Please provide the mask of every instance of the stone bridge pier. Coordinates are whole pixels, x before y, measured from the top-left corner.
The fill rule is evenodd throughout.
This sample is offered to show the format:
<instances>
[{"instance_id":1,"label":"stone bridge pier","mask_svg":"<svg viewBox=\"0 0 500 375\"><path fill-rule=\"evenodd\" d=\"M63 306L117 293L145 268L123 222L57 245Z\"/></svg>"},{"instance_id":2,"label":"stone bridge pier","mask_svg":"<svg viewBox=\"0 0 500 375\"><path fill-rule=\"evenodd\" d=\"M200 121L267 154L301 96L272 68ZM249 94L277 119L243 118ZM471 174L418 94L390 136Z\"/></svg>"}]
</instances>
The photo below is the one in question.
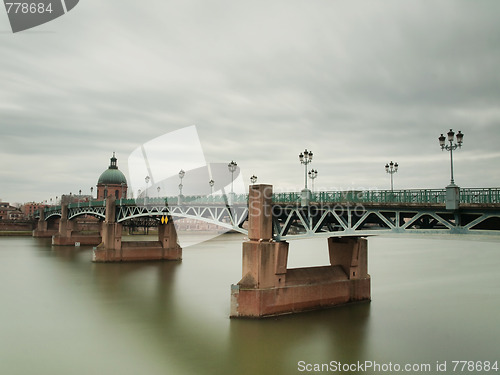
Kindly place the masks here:
<instances>
[{"instance_id":1,"label":"stone bridge pier","mask_svg":"<svg viewBox=\"0 0 500 375\"><path fill-rule=\"evenodd\" d=\"M249 195L249 230L248 241L243 243L242 266L242 279L235 285L231 285L231 317L241 317L256 318L325 308L353 302L370 300L370 277L367 272L367 240L359 237L329 238L328 245L330 264L329 266L288 269L287 264L289 245L286 241L274 241L272 223L272 185L251 185Z\"/></svg>"},{"instance_id":2,"label":"stone bridge pier","mask_svg":"<svg viewBox=\"0 0 500 375\"><path fill-rule=\"evenodd\" d=\"M45 213L43 208L41 208L40 210L39 208L40 215L37 224L36 229L33 230L32 235L33 237L38 238L50 238L58 232L58 229L53 228L49 228L49 222L45 220Z\"/></svg>"},{"instance_id":3,"label":"stone bridge pier","mask_svg":"<svg viewBox=\"0 0 500 375\"><path fill-rule=\"evenodd\" d=\"M116 198L110 195L106 200L106 218L102 226L102 242L93 251L93 256L92 260L95 262L111 262L134 261L163 260L182 260L182 248L178 245L177 238L177 234L172 219L165 224L159 223L158 230L158 241L122 241L122 224L116 221Z\"/></svg>"},{"instance_id":4,"label":"stone bridge pier","mask_svg":"<svg viewBox=\"0 0 500 375\"><path fill-rule=\"evenodd\" d=\"M57 233L52 236L52 245L59 245L74 246L77 242L81 245L98 245L101 241L101 237L99 233L89 234L85 234L80 231L79 232L78 223L76 220L68 220L68 202L63 202L61 206L61 218L59 222L59 228Z\"/></svg>"}]
</instances>

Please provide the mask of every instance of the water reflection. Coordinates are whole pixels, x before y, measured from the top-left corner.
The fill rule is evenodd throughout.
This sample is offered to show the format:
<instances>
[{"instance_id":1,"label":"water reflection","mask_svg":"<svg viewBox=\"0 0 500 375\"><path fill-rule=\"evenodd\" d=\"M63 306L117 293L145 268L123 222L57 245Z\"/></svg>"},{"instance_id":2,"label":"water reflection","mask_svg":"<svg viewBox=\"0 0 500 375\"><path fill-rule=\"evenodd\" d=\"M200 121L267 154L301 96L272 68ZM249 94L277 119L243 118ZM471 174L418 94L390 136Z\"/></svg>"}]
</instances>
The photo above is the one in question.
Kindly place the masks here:
<instances>
[{"instance_id":1,"label":"water reflection","mask_svg":"<svg viewBox=\"0 0 500 375\"><path fill-rule=\"evenodd\" d=\"M297 365L300 360L309 363L327 363L333 360L352 361L365 357L366 336L368 331L370 308L370 303L360 303L351 305L340 306L327 310L310 312L296 315L290 315L260 320L236 319L231 321L230 338L231 345L229 358L233 367L234 373L243 374L284 374L297 371ZM268 348L263 352L262 347Z\"/></svg>"}]
</instances>

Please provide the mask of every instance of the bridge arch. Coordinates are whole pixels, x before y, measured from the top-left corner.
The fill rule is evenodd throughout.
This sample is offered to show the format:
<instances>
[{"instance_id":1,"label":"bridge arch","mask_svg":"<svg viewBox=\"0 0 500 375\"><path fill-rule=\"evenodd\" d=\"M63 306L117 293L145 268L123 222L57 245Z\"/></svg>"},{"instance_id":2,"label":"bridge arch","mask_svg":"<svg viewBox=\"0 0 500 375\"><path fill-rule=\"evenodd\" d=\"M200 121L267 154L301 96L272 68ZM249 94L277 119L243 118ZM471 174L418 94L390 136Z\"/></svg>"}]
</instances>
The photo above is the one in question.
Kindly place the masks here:
<instances>
[{"instance_id":1,"label":"bridge arch","mask_svg":"<svg viewBox=\"0 0 500 375\"><path fill-rule=\"evenodd\" d=\"M53 213L49 213L44 219L45 221L49 221L49 219L60 218L62 217L61 212L51 212Z\"/></svg>"},{"instance_id":2,"label":"bridge arch","mask_svg":"<svg viewBox=\"0 0 500 375\"><path fill-rule=\"evenodd\" d=\"M81 216L86 215L92 216L103 220L105 219L105 214L100 212L90 211L78 211L80 212L75 212L68 215L68 220L71 220Z\"/></svg>"},{"instance_id":3,"label":"bridge arch","mask_svg":"<svg viewBox=\"0 0 500 375\"><path fill-rule=\"evenodd\" d=\"M138 213L121 218L117 220L118 224L135 218L154 217L158 218L162 216L178 217L179 218L193 219L222 227L229 230L233 230L243 234L248 234L248 231L238 225L234 225L233 223L229 223L212 219L207 217L195 215L188 214L181 212L169 212L156 211L152 212L144 212ZM241 225L245 220L241 220L239 224Z\"/></svg>"}]
</instances>

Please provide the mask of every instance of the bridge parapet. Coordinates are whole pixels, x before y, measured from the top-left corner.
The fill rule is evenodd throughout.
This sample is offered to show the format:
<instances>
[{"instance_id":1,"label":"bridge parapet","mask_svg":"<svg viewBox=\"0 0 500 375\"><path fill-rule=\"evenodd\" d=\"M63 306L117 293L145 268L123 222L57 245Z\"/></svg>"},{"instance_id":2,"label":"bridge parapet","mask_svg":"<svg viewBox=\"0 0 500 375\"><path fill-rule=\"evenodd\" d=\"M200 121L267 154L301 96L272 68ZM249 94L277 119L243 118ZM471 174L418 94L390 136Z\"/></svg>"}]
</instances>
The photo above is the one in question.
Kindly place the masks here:
<instances>
[{"instance_id":1,"label":"bridge parapet","mask_svg":"<svg viewBox=\"0 0 500 375\"><path fill-rule=\"evenodd\" d=\"M446 189L408 189L406 190L360 190L338 191L327 191L313 192L311 198L311 202L318 203L356 203L389 204L399 203L406 204L419 204L423 205L434 204L446 205ZM500 205L500 188L460 188L460 204L477 204ZM300 203L301 197L301 192L273 193L273 202L278 203L285 203L296 204Z\"/></svg>"}]
</instances>

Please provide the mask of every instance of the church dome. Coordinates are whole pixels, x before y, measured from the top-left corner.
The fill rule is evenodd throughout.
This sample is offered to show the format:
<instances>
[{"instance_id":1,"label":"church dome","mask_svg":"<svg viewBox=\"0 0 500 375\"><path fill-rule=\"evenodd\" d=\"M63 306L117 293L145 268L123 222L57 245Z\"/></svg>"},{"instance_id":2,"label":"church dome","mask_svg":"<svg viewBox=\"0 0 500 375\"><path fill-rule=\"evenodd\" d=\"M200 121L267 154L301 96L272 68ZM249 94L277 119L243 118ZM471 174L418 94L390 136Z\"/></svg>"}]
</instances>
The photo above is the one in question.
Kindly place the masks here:
<instances>
[{"instance_id":1,"label":"church dome","mask_svg":"<svg viewBox=\"0 0 500 375\"><path fill-rule=\"evenodd\" d=\"M111 161L110 165L107 170L104 171L100 176L98 180L98 185L119 185L123 184L127 185L127 181L125 175L118 169L117 164L117 160L113 152L113 157L110 159Z\"/></svg>"}]
</instances>

